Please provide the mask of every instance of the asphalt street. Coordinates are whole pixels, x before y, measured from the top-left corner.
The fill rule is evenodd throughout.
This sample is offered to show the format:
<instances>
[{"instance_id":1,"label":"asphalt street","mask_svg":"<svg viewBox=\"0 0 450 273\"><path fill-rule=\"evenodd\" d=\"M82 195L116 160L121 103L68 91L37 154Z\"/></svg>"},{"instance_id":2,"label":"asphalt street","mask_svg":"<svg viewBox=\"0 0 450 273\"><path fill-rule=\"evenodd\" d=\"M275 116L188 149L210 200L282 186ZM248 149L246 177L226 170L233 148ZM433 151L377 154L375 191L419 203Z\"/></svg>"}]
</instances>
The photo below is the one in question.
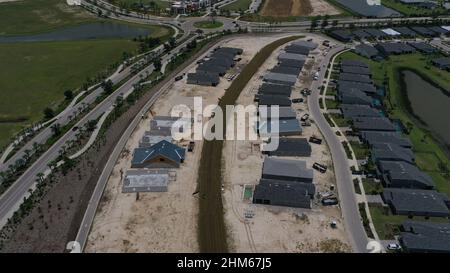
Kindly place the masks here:
<instances>
[{"instance_id":1,"label":"asphalt street","mask_svg":"<svg viewBox=\"0 0 450 273\"><path fill-rule=\"evenodd\" d=\"M354 190L352 177L349 162L344 149L340 141L321 112L319 102L320 88L325 77L326 69L332 58L337 53L345 49L345 47L341 45L330 50L320 64L321 69L318 80L313 81L311 88L312 92L308 100L308 105L310 114L322 133L330 149L333 161L341 210L345 224L345 228L354 251L359 253L363 252L367 252L366 247L368 239L361 220Z\"/></svg>"}]
</instances>

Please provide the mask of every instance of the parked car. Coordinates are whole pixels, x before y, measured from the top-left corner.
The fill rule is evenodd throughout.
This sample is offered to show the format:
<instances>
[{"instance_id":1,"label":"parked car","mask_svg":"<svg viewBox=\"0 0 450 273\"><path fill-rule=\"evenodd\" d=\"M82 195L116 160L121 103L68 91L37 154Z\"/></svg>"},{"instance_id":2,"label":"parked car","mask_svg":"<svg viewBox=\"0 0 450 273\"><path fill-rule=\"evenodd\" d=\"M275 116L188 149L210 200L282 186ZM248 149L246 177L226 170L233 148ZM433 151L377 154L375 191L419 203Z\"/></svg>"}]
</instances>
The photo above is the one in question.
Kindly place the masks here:
<instances>
[{"instance_id":1,"label":"parked car","mask_svg":"<svg viewBox=\"0 0 450 273\"><path fill-rule=\"evenodd\" d=\"M183 79L183 75L179 75L175 77L175 81L181 81L179 80Z\"/></svg>"},{"instance_id":2,"label":"parked car","mask_svg":"<svg viewBox=\"0 0 450 273\"><path fill-rule=\"evenodd\" d=\"M322 203L324 206L328 206L337 205L338 203L338 199L336 198L325 198L327 199L322 199Z\"/></svg>"},{"instance_id":3,"label":"parked car","mask_svg":"<svg viewBox=\"0 0 450 273\"><path fill-rule=\"evenodd\" d=\"M305 114L301 117L301 121L305 121L309 119L309 114Z\"/></svg>"},{"instance_id":4,"label":"parked car","mask_svg":"<svg viewBox=\"0 0 450 273\"><path fill-rule=\"evenodd\" d=\"M194 141L190 141L188 147L188 152L193 152L194 151L195 143Z\"/></svg>"},{"instance_id":5,"label":"parked car","mask_svg":"<svg viewBox=\"0 0 450 273\"><path fill-rule=\"evenodd\" d=\"M301 126L306 127L310 127L311 126L311 122L308 120L307 120L303 122L302 121Z\"/></svg>"},{"instance_id":6,"label":"parked car","mask_svg":"<svg viewBox=\"0 0 450 273\"><path fill-rule=\"evenodd\" d=\"M304 102L304 99L302 98L298 98L290 100L293 102L291 103L300 103Z\"/></svg>"},{"instance_id":7,"label":"parked car","mask_svg":"<svg viewBox=\"0 0 450 273\"><path fill-rule=\"evenodd\" d=\"M322 143L322 139L321 139L313 136L309 138L309 142L316 144L320 144L319 145Z\"/></svg>"},{"instance_id":8,"label":"parked car","mask_svg":"<svg viewBox=\"0 0 450 273\"><path fill-rule=\"evenodd\" d=\"M312 167L314 167L312 168L322 173L325 173L327 170L327 166L324 165L319 163L315 162Z\"/></svg>"},{"instance_id":9,"label":"parked car","mask_svg":"<svg viewBox=\"0 0 450 273\"><path fill-rule=\"evenodd\" d=\"M387 249L390 250L400 250L401 248L401 246L399 244L395 243L391 243L387 245Z\"/></svg>"}]
</instances>

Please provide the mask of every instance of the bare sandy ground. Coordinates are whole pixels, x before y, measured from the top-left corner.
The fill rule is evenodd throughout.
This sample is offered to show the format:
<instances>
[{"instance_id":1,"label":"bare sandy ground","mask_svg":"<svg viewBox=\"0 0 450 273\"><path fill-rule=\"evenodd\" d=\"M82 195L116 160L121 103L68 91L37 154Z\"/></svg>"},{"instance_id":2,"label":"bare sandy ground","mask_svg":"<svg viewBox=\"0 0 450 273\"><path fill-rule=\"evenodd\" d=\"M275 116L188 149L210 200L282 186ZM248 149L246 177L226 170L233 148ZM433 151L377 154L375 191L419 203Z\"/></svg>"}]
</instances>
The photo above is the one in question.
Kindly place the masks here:
<instances>
[{"instance_id":1,"label":"bare sandy ground","mask_svg":"<svg viewBox=\"0 0 450 273\"><path fill-rule=\"evenodd\" d=\"M245 186L258 184L261 176L263 162L264 158L255 142L245 141L226 141L224 149L224 160L225 164L224 179L224 199L225 217L229 234L230 244L233 252L327 252L350 251L339 207L322 207L316 197L312 210L251 204L251 200L243 200ZM307 165L310 169L315 161L325 164L330 167L325 174L314 172L314 181L318 192L325 192L330 191L330 186L335 184L334 172L332 166L331 154L326 144L318 145L312 144L312 156L308 158L296 158L307 161ZM264 64L255 75L238 99L239 104L248 105L253 103L253 98L261 81L261 77L267 69L272 68L276 63L276 59L282 48L278 48ZM310 71L305 72L297 83L292 98L300 97L299 91L310 84ZM309 137L313 135L323 138L314 123L309 127L304 127L303 137ZM306 102L292 106L299 117L308 111ZM330 226L331 221L337 221L338 228L333 230ZM308 67L314 70L314 60L310 59ZM254 214L252 218L245 218L246 214ZM315 40L320 44L320 40Z\"/></svg>"},{"instance_id":2,"label":"bare sandy ground","mask_svg":"<svg viewBox=\"0 0 450 273\"><path fill-rule=\"evenodd\" d=\"M125 194L121 193L122 182L120 172L130 168L131 157L133 149L138 146L138 142L146 130L149 130L149 122L152 115L169 115L171 108L179 104L192 105L194 96L202 96L204 105L217 103L219 98L223 95L230 82L223 77L218 87L205 87L187 84L185 78L168 87L166 93L155 103L147 117L143 120L128 142L122 156L116 165L106 187L101 204L95 218L86 248L86 252L198 252L197 233L197 225L198 203L197 196L192 194L196 191L198 164L200 160L202 142L198 140L193 153L187 153L187 158L181 168L176 170L176 181L170 182L168 192L162 193L140 193L138 201L136 194ZM228 74L237 74L240 70L262 47L278 38L272 37L268 38L260 37L250 38L246 37L227 41L222 45L242 48L245 52L240 56L242 60ZM192 65L186 73L195 71L195 65ZM177 144L186 146L187 142Z\"/></svg>"},{"instance_id":3,"label":"bare sandy ground","mask_svg":"<svg viewBox=\"0 0 450 273\"><path fill-rule=\"evenodd\" d=\"M282 17L295 16L303 16L328 15L332 15L339 14L339 11L333 6L324 0L268 0L264 2L264 5L261 11L261 15L266 16Z\"/></svg>"}]
</instances>

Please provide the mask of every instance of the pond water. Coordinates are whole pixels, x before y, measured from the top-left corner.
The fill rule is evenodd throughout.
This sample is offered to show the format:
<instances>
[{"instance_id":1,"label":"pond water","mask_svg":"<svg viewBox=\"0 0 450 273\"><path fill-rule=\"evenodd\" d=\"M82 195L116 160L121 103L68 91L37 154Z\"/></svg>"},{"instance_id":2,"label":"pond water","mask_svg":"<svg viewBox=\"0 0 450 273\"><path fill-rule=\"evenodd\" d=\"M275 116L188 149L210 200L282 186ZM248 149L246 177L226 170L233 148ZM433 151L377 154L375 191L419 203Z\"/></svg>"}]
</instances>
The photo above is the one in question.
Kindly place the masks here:
<instances>
[{"instance_id":1,"label":"pond water","mask_svg":"<svg viewBox=\"0 0 450 273\"><path fill-rule=\"evenodd\" d=\"M407 96L414 114L416 116L422 120L427 125L428 129L434 133L438 138L442 140L448 145L450 145L450 96L446 95L443 90L440 89L431 84L412 71L404 70L402 73L403 80L405 84Z\"/></svg>"},{"instance_id":2,"label":"pond water","mask_svg":"<svg viewBox=\"0 0 450 273\"><path fill-rule=\"evenodd\" d=\"M400 13L392 9L380 4L379 5L380 1L374 0L335 0L340 4L348 9L353 11L358 14L369 17L377 17L381 18L386 17L400 17L401 15Z\"/></svg>"},{"instance_id":3,"label":"pond water","mask_svg":"<svg viewBox=\"0 0 450 273\"><path fill-rule=\"evenodd\" d=\"M147 28L108 22L101 22L97 23L91 23L60 29L54 31L43 33L29 35L9 36L0 36L0 43L27 42L50 41L77 40L85 39L116 38L133 38L139 36L149 35L152 31Z\"/></svg>"}]
</instances>

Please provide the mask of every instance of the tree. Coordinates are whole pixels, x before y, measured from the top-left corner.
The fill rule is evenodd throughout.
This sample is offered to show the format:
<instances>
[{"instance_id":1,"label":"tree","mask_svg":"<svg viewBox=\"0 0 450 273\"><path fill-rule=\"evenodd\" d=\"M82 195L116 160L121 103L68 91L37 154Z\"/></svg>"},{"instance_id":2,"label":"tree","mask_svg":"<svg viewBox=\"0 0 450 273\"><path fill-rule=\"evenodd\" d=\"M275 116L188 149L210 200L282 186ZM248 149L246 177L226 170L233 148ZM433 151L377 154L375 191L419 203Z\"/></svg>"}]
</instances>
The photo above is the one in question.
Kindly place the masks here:
<instances>
[{"instance_id":1,"label":"tree","mask_svg":"<svg viewBox=\"0 0 450 273\"><path fill-rule=\"evenodd\" d=\"M73 92L70 90L66 90L64 93L65 99L68 101L72 100L74 96L73 97Z\"/></svg>"},{"instance_id":2,"label":"tree","mask_svg":"<svg viewBox=\"0 0 450 273\"><path fill-rule=\"evenodd\" d=\"M61 132L60 124L58 123L56 123L52 125L51 128L52 132L54 136L58 136Z\"/></svg>"},{"instance_id":3,"label":"tree","mask_svg":"<svg viewBox=\"0 0 450 273\"><path fill-rule=\"evenodd\" d=\"M176 44L176 39L173 37L172 36L169 40L169 44L171 48L175 48Z\"/></svg>"},{"instance_id":4,"label":"tree","mask_svg":"<svg viewBox=\"0 0 450 273\"><path fill-rule=\"evenodd\" d=\"M104 93L109 94L111 94L113 91L113 82L110 80L106 81L105 80L102 84L102 87L104 91Z\"/></svg>"},{"instance_id":5,"label":"tree","mask_svg":"<svg viewBox=\"0 0 450 273\"><path fill-rule=\"evenodd\" d=\"M54 117L55 115L53 109L49 108L51 107L46 107L43 112L44 114L44 118L46 119L50 119Z\"/></svg>"},{"instance_id":6,"label":"tree","mask_svg":"<svg viewBox=\"0 0 450 273\"><path fill-rule=\"evenodd\" d=\"M155 71L160 71L162 67L161 57L160 59L160 57L156 57L153 62L154 68L155 66Z\"/></svg>"}]
</instances>

